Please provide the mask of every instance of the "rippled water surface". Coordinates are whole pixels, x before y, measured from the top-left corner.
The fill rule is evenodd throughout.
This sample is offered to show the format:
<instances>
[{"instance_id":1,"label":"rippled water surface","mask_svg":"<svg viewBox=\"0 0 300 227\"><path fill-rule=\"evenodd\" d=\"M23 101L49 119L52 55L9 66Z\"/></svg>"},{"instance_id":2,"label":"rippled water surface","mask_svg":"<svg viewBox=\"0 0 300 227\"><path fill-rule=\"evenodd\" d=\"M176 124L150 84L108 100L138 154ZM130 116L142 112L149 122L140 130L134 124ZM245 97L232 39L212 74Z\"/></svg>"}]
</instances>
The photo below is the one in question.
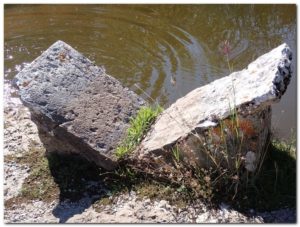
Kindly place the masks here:
<instances>
[{"instance_id":1,"label":"rippled water surface","mask_svg":"<svg viewBox=\"0 0 300 227\"><path fill-rule=\"evenodd\" d=\"M221 48L224 40L228 40L231 47L229 59L234 71L241 70L253 60L284 42L290 46L294 53L294 71L293 78L287 92L279 103L273 106L273 126L278 136L289 139L292 128L296 129L296 5L291 5L5 5L4 16L4 59L5 79L10 80L27 64L37 57L53 43L58 40L63 40L94 61L98 65L103 65L108 73L147 99L149 98L134 86L135 82L152 97L165 107L192 90L229 74L228 64Z\"/></svg>"}]
</instances>

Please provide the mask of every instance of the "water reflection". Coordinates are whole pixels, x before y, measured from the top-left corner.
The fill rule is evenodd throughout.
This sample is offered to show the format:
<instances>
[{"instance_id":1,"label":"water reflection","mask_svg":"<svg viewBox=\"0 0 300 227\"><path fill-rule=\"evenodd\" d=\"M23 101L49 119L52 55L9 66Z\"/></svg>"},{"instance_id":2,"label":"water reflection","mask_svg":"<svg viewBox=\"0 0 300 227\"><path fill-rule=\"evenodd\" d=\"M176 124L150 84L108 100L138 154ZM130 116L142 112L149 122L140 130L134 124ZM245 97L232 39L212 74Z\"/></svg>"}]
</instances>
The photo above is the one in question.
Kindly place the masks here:
<instances>
[{"instance_id":1,"label":"water reflection","mask_svg":"<svg viewBox=\"0 0 300 227\"><path fill-rule=\"evenodd\" d=\"M25 63L31 61L58 39L65 41L99 65L104 65L107 72L117 78L125 85L141 94L139 90L134 87L135 82L162 105L168 106L180 97L197 87L229 74L226 58L220 51L219 46L225 39L229 40L232 48L229 58L234 70L242 69L259 56L284 42L288 43L295 52L296 48L296 5L14 5L5 5L4 19L5 41L4 49L5 79L12 79ZM288 137L290 129L296 125L296 68L295 73L288 90L280 103L274 107L273 126L280 129L278 135ZM176 86L172 86L172 77L176 82ZM296 66L296 54L295 55L293 65Z\"/></svg>"}]
</instances>

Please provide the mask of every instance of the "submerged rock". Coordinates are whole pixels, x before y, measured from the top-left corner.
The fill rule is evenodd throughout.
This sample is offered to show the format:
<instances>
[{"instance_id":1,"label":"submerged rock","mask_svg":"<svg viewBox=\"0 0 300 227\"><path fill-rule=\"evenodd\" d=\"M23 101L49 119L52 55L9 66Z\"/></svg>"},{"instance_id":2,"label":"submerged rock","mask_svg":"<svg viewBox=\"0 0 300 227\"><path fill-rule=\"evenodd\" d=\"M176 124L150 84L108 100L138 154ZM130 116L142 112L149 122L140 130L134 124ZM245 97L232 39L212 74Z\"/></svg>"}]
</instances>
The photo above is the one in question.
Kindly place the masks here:
<instances>
[{"instance_id":1,"label":"submerged rock","mask_svg":"<svg viewBox=\"0 0 300 227\"><path fill-rule=\"evenodd\" d=\"M138 159L153 160L159 164L160 157L164 158L172 156L171 147L176 145L181 157L185 162L194 166L199 166L212 167L215 165L227 165L227 167L232 168L236 165L237 155L239 155L239 159L249 171L255 171L262 153L266 148L270 132L271 120L271 105L279 100L286 90L291 78L291 64L292 54L289 48L286 44L282 44L268 53L263 55L253 62L244 70L237 72L194 90L178 100L162 113L146 137L142 142L140 148L136 153Z\"/></svg>"},{"instance_id":2,"label":"submerged rock","mask_svg":"<svg viewBox=\"0 0 300 227\"><path fill-rule=\"evenodd\" d=\"M29 65L25 68L16 76L14 81L19 89L20 97L24 105L29 108L32 116L32 120L37 124L40 137L49 152L78 153L102 167L109 170L113 169L117 163L117 159L114 154L114 150L126 135L126 131L129 126L129 121L130 117L134 117L137 111L145 102L133 92L128 89L123 87L119 81L106 74L104 69L95 65L88 59L67 44L61 41L57 41Z\"/></svg>"}]
</instances>

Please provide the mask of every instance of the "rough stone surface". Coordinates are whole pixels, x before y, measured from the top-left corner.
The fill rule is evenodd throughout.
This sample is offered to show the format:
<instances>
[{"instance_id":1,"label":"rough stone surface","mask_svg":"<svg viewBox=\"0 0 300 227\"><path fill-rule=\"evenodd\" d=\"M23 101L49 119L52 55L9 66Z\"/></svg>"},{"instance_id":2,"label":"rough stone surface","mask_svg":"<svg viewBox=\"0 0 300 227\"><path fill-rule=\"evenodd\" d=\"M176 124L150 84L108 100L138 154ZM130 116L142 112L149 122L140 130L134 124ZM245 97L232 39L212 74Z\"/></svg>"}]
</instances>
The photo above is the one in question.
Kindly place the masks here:
<instances>
[{"instance_id":1,"label":"rough stone surface","mask_svg":"<svg viewBox=\"0 0 300 227\"><path fill-rule=\"evenodd\" d=\"M253 62L245 69L239 72L235 72L228 76L196 89L178 100L162 113L142 143L138 153L140 159L149 156L153 156L166 155L165 150L169 147L184 140L184 144L178 144L185 147L183 151L188 163L198 165L209 164L209 160L202 152L198 152L199 148L197 146L209 143L208 138L211 137L215 144L221 141L221 121L226 127L226 123L223 121L227 119L227 125L226 140L234 134L234 129L229 127L231 123L228 117L233 114L232 110L235 106L240 123L239 127L240 133L243 133L243 150L245 157L250 150L255 154L249 153L247 157L251 157L247 166L251 169L259 157L265 146L270 131L271 111L271 104L277 102L285 92L291 77L291 66L292 52L286 44L282 44L268 53L263 55ZM196 134L196 131L199 136L189 136Z\"/></svg>"},{"instance_id":2,"label":"rough stone surface","mask_svg":"<svg viewBox=\"0 0 300 227\"><path fill-rule=\"evenodd\" d=\"M19 89L19 93L22 101L31 111L33 121L37 124L41 140L45 144L47 151L68 152L79 153L91 161L109 170L113 169L116 165L116 158L113 153L115 149L125 136L130 117L133 117L144 101L131 91L121 85L119 81L106 74L104 69L95 65L88 59L67 44L61 41L57 41L39 57L21 71L16 77L14 81Z\"/></svg>"}]
</instances>

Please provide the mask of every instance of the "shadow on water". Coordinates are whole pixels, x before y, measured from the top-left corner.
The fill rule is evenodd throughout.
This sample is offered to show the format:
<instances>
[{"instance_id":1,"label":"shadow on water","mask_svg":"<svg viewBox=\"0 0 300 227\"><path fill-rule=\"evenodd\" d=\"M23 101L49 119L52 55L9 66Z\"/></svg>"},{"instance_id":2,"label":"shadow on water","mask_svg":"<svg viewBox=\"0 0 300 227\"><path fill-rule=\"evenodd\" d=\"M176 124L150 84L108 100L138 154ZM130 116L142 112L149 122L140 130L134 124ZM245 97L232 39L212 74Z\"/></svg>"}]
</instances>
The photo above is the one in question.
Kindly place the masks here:
<instances>
[{"instance_id":1,"label":"shadow on water","mask_svg":"<svg viewBox=\"0 0 300 227\"><path fill-rule=\"evenodd\" d=\"M53 215L58 218L60 223L65 223L68 219L77 214L81 214L86 209L92 205L95 201L108 195L108 190L100 175L102 170L94 164L89 162L75 154L70 155L54 153L48 153L47 156L50 171L54 179L60 190L59 203L52 211Z\"/></svg>"}]
</instances>

